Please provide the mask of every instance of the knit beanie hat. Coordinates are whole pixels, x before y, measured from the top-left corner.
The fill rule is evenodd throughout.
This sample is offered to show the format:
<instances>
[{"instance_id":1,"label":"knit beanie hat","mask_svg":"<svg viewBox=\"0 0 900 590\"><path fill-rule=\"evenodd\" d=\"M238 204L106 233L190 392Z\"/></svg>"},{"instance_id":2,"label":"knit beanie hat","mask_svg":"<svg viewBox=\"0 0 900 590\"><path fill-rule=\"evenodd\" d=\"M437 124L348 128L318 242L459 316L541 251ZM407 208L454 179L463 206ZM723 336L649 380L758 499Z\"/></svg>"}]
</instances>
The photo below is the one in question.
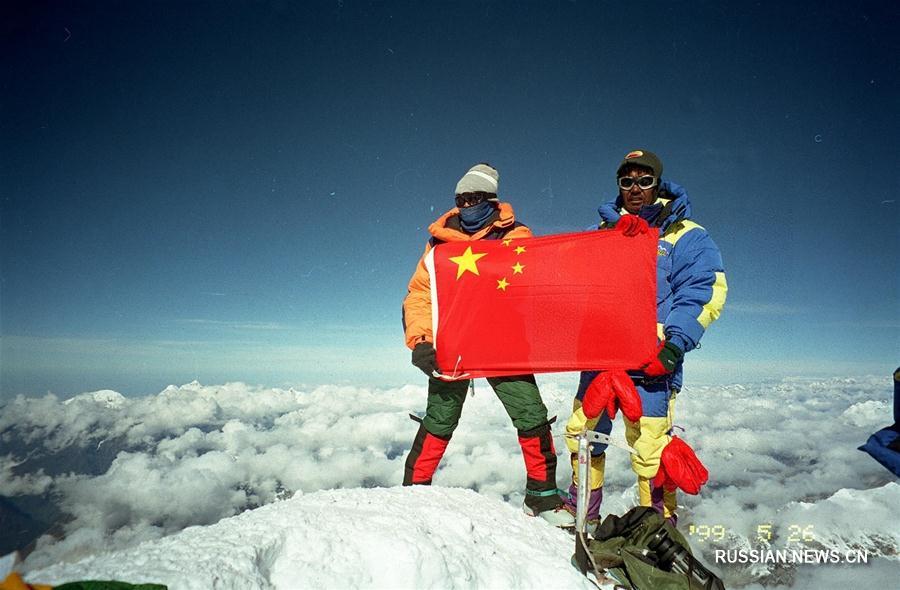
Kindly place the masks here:
<instances>
[{"instance_id":1,"label":"knit beanie hat","mask_svg":"<svg viewBox=\"0 0 900 590\"><path fill-rule=\"evenodd\" d=\"M624 158L617 170L617 176L621 174L622 170L627 166L639 166L647 168L651 170L653 175L660 179L663 170L663 166L661 161L655 153L645 150L635 150L628 153Z\"/></svg>"},{"instance_id":2,"label":"knit beanie hat","mask_svg":"<svg viewBox=\"0 0 900 590\"><path fill-rule=\"evenodd\" d=\"M483 163L472 166L459 181L456 186L455 194L482 192L496 195L498 191L499 174L497 170L489 165Z\"/></svg>"}]
</instances>

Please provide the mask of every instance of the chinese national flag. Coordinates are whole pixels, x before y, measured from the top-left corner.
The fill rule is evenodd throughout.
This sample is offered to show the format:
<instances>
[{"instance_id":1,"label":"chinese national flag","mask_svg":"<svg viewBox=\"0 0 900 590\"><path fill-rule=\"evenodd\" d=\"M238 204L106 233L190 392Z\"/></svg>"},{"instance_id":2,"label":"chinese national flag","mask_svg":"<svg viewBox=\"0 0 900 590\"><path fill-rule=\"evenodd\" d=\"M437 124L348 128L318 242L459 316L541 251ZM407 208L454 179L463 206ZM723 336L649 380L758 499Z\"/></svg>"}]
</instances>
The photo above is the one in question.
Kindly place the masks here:
<instances>
[{"instance_id":1,"label":"chinese national flag","mask_svg":"<svg viewBox=\"0 0 900 590\"><path fill-rule=\"evenodd\" d=\"M433 333L438 365L444 375L478 377L602 369L633 369L655 353L657 342L656 315L656 266L658 231L627 237L617 231L598 231L519 239L449 242L437 246L425 257L431 280Z\"/></svg>"}]
</instances>

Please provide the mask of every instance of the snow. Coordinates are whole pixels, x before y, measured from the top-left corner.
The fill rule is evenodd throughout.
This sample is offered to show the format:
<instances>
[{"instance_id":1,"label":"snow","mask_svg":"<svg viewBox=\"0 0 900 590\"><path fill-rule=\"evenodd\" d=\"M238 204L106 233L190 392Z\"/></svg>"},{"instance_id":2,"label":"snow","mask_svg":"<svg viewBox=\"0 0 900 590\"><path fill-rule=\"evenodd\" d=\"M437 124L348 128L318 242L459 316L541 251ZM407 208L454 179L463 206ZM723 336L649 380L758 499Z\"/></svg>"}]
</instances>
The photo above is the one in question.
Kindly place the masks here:
<instances>
[{"instance_id":1,"label":"snow","mask_svg":"<svg viewBox=\"0 0 900 590\"><path fill-rule=\"evenodd\" d=\"M94 556L73 564L59 564L29 573L28 581L53 584L86 578L163 583L172 588L194 589L391 588L593 588L564 558L574 551L574 537L501 502L461 488L422 487L333 490L298 496L226 519L212 526L188 528L177 534L122 551Z\"/></svg>"},{"instance_id":2,"label":"snow","mask_svg":"<svg viewBox=\"0 0 900 590\"><path fill-rule=\"evenodd\" d=\"M49 507L66 513L61 538L42 537L23 565L26 580L57 581L104 577L164 582L175 588L391 587L480 588L578 587L582 581L571 568L572 538L522 514L524 467L513 427L494 394L479 380L431 488L400 488L404 460L417 426L406 414L425 410L424 385L384 389L330 385L307 390L257 387L241 383L170 386L155 396L127 397L108 391L84 393L70 399L18 397L0 411L0 495L32 506L44 502L50 520L59 520ZM688 535L695 552L733 588L828 588L828 580L853 579L891 588L900 568L900 526L896 517L900 488L893 476L856 447L890 421L891 376L811 380L807 379L688 387L676 400L676 422L712 475L700 496L681 496L679 528ZM728 564L715 562L715 550L759 548L761 531L771 532L765 546L867 551L869 565ZM625 451L609 450L603 511L621 514L636 503L634 480ZM538 376L545 404L561 420L553 427L558 436L570 411L576 375ZM566 487L570 472L561 437L557 439L559 487ZM612 436L623 436L618 421Z\"/></svg>"},{"instance_id":3,"label":"snow","mask_svg":"<svg viewBox=\"0 0 900 590\"><path fill-rule=\"evenodd\" d=\"M104 405L109 408L121 408L126 402L126 397L117 392L110 390L98 390L98 391L83 393L66 400L63 403L67 405L80 402L94 402Z\"/></svg>"}]
</instances>

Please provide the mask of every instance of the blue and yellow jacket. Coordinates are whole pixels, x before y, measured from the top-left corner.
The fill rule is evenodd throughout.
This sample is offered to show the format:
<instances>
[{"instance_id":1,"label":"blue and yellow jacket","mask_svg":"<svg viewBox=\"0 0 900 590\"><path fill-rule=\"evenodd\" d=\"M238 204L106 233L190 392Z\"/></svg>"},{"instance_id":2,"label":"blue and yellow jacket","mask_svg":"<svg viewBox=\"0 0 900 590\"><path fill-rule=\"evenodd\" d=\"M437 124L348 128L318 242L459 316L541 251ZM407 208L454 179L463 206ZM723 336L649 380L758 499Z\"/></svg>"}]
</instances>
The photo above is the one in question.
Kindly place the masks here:
<instances>
[{"instance_id":1,"label":"blue and yellow jacket","mask_svg":"<svg viewBox=\"0 0 900 590\"><path fill-rule=\"evenodd\" d=\"M686 353L697 347L706 328L719 317L726 299L727 285L720 251L705 229L690 219L692 211L687 192L675 182L663 181L656 202L643 208L639 214L653 227L659 227L657 275L657 317L659 336L673 342ZM621 197L599 206L600 221L598 229L614 224L624 212ZM670 378L670 389L681 390L683 372L680 364Z\"/></svg>"}]
</instances>

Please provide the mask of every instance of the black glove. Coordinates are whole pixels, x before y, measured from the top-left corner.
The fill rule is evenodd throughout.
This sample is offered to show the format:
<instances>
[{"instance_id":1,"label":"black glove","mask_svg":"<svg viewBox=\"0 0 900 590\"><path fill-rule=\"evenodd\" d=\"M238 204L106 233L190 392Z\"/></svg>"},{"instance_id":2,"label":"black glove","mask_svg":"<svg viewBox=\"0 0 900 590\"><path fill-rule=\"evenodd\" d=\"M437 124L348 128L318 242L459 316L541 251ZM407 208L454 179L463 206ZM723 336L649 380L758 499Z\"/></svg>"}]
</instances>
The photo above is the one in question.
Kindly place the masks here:
<instances>
[{"instance_id":1,"label":"black glove","mask_svg":"<svg viewBox=\"0 0 900 590\"><path fill-rule=\"evenodd\" d=\"M436 362L436 353L432 344L427 342L420 342L413 348L411 363L421 370L429 377L433 377L433 372L438 370Z\"/></svg>"},{"instance_id":2,"label":"black glove","mask_svg":"<svg viewBox=\"0 0 900 590\"><path fill-rule=\"evenodd\" d=\"M672 373L677 366L684 359L684 352L676 345L667 341L660 344L654 356L640 368L647 376L658 377Z\"/></svg>"}]
</instances>

